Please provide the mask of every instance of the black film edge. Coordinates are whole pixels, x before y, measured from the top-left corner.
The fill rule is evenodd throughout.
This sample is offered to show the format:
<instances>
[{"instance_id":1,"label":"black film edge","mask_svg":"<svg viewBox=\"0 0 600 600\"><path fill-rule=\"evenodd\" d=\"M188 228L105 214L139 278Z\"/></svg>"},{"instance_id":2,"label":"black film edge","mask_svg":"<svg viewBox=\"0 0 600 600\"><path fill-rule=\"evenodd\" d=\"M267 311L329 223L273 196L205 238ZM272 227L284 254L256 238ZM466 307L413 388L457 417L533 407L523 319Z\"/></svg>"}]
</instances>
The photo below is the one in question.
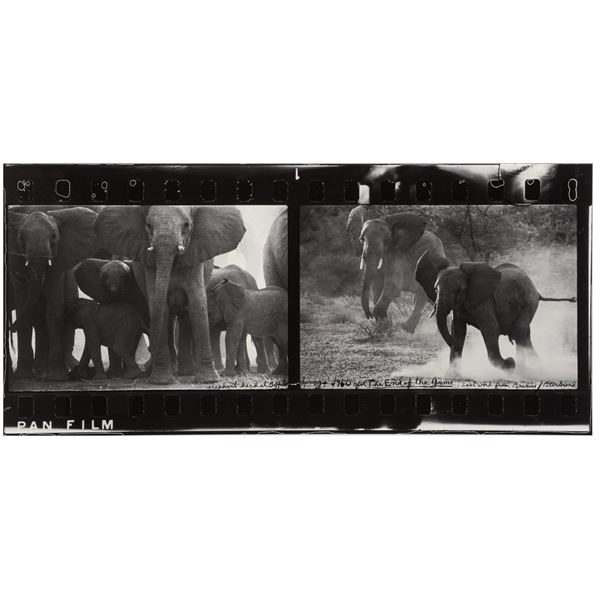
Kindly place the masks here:
<instances>
[{"instance_id":1,"label":"black film edge","mask_svg":"<svg viewBox=\"0 0 600 600\"><path fill-rule=\"evenodd\" d=\"M4 165L5 298L5 434L37 434L281 432L468 432L591 433L589 248L592 166L584 164L406 165ZM159 263L171 247L164 299L158 301ZM131 329L135 348L127 350L124 332ZM222 376L212 379L209 356Z\"/></svg>"}]
</instances>

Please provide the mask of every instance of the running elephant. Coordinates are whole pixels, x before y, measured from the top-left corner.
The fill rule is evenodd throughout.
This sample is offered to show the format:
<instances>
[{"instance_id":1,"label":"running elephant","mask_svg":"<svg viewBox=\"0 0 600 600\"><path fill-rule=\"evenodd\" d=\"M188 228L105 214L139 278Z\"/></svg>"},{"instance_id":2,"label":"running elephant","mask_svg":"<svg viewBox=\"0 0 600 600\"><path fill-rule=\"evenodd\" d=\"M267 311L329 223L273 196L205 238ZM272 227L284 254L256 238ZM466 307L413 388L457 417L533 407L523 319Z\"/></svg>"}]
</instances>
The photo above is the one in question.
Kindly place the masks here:
<instances>
[{"instance_id":1,"label":"running elephant","mask_svg":"<svg viewBox=\"0 0 600 600\"><path fill-rule=\"evenodd\" d=\"M509 370L515 367L514 359L501 357L498 341L499 335L507 335L517 348L517 357L525 359L536 356L531 340L530 324L537 310L539 301L562 301L575 302L577 298L550 298L542 296L528 275L516 265L507 263L492 267L486 263L463 263L456 267L448 268L448 261L441 261L425 252L418 262L415 276L423 286L431 300L435 302L434 309L440 334L451 349L450 358L451 365L462 356L467 325L473 326L481 331L490 363L499 369ZM451 310L453 314L451 333L448 329L447 318Z\"/></svg>"}]
</instances>

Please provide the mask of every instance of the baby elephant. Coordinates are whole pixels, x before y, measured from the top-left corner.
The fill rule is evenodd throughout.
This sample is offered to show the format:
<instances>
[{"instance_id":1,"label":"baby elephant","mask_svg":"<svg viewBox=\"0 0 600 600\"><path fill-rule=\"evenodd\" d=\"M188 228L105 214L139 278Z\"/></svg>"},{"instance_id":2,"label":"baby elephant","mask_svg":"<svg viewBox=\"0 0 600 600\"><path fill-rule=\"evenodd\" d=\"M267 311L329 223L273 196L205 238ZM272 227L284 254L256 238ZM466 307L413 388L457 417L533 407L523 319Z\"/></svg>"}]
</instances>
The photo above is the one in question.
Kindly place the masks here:
<instances>
[{"instance_id":1,"label":"baby elephant","mask_svg":"<svg viewBox=\"0 0 600 600\"><path fill-rule=\"evenodd\" d=\"M270 340L277 346L279 353L278 363L272 374L277 375L287 375L288 364L287 360L288 350L288 306L287 291L280 287L272 286L257 290L248 289L226 278L222 278L207 287L207 294L217 289L228 296L229 305L232 309L232 319L228 321L226 331L226 367L222 375L229 376L236 376L235 365L239 350L240 343L245 343L246 335Z\"/></svg>"},{"instance_id":2,"label":"baby elephant","mask_svg":"<svg viewBox=\"0 0 600 600\"><path fill-rule=\"evenodd\" d=\"M537 310L539 301L560 301L575 302L577 298L550 298L541 295L532 281L524 271L514 264L506 263L493 267L485 263L463 263L456 267L449 267L448 260L432 256L426 251L417 263L415 277L435 305L434 309L440 334L451 349L450 364L461 357L468 324L481 331L490 363L499 369L509 370L515 368L515 361L511 358L503 358L500 353L498 339L500 335L507 335L517 348L517 355L536 357L531 340L530 324ZM448 329L447 317L452 310L453 316L451 333Z\"/></svg>"},{"instance_id":3,"label":"baby elephant","mask_svg":"<svg viewBox=\"0 0 600 600\"><path fill-rule=\"evenodd\" d=\"M109 351L125 363L126 369L122 377L129 378L141 377L143 373L139 368L135 360L135 353L141 337L145 330L141 317L138 313L129 303L121 302L101 305L91 300L79 299L67 308L67 318L75 328L82 328L85 335L85 347L79 364L87 367L91 358L96 371L95 379L106 379L101 357L101 345L107 346Z\"/></svg>"}]
</instances>

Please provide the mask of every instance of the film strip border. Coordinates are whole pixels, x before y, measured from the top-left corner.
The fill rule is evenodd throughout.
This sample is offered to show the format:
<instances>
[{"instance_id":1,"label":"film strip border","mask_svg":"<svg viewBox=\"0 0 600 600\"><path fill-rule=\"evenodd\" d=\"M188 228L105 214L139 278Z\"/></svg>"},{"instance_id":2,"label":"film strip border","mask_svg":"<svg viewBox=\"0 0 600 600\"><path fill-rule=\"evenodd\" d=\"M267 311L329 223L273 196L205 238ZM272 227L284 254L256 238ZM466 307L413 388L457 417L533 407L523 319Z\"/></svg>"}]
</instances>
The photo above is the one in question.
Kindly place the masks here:
<instances>
[{"instance_id":1,"label":"film strip border","mask_svg":"<svg viewBox=\"0 0 600 600\"><path fill-rule=\"evenodd\" d=\"M435 431L590 433L591 383L589 364L589 208L592 196L592 165L548 165L543 178L523 178L524 169L537 165L468 165L474 176L469 178L461 165L110 165L5 165L4 170L4 205L15 204L191 204L202 202L224 204L287 204L289 211L289 262L292 270L299 268L299 207L323 204L355 204L361 201L361 188L369 186L369 204L573 204L577 205L578 251L578 389L561 391L487 390L306 390L291 382L287 390L156 391L92 393L7 393L5 378L5 431L30 434L32 421L40 427L34 433L60 433L279 432L376 432L427 431L427 423L436 423ZM289 381L300 382L299 339L299 276L289 276Z\"/></svg>"},{"instance_id":2,"label":"film strip border","mask_svg":"<svg viewBox=\"0 0 600 600\"><path fill-rule=\"evenodd\" d=\"M417 390L413 391L383 390L376 392L369 390L291 390L181 391L96 392L9 394L5 400L5 426L7 433L69 433L73 434L124 433L297 432L341 432L386 433L418 431L435 433L459 431L519 433L586 433L590 417L589 394L579 391L554 391L532 392L524 390Z\"/></svg>"},{"instance_id":3,"label":"film strip border","mask_svg":"<svg viewBox=\"0 0 600 600\"><path fill-rule=\"evenodd\" d=\"M134 204L195 204L199 203L236 204L354 204L361 201L361 189L369 188L368 202L372 204L485 204L489 203L530 204L539 203L550 204L575 203L588 206L591 202L591 165L564 164L556 165L354 165L22 165L6 165L4 169L5 201L11 204Z\"/></svg>"}]
</instances>

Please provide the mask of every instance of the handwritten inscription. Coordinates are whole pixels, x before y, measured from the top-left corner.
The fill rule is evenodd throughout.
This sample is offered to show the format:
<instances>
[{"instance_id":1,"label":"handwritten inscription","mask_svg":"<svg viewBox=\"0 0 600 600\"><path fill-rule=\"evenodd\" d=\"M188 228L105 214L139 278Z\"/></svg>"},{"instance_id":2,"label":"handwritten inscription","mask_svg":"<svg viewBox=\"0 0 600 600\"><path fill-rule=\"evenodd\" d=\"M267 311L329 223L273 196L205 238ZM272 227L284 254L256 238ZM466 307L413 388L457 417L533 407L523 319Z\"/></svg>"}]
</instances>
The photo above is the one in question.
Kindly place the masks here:
<instances>
[{"instance_id":1,"label":"handwritten inscription","mask_svg":"<svg viewBox=\"0 0 600 600\"><path fill-rule=\"evenodd\" d=\"M438 389L523 389L527 390L554 389L577 389L577 381L569 380L514 381L506 380L486 381L464 380L445 378L429 377L392 377L383 379L369 378L347 378L334 377L325 379L304 379L300 382L302 387L317 389L384 389L388 388L399 389L423 388Z\"/></svg>"}]
</instances>

